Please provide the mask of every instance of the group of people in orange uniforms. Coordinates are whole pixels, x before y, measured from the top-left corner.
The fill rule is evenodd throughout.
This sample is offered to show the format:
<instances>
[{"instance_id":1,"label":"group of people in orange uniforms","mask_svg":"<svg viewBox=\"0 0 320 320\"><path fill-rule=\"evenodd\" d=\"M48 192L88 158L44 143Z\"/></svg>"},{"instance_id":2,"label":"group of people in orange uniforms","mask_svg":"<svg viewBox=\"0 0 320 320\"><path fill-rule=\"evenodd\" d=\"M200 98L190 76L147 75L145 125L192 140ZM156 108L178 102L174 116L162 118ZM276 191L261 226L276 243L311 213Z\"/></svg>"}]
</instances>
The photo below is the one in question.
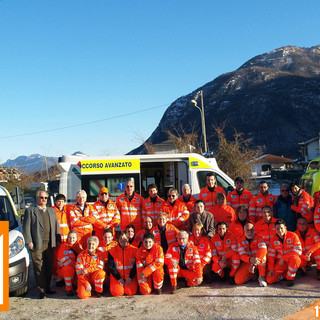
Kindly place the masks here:
<instances>
[{"instance_id":1,"label":"group of people in orange uniforms","mask_svg":"<svg viewBox=\"0 0 320 320\"><path fill-rule=\"evenodd\" d=\"M314 261L317 265L317 279L320 279L320 206L315 207L312 197L295 182L290 185L281 185L279 197L269 193L268 185L264 180L259 183L259 194L254 197L252 193L244 188L244 180L238 176L235 180L235 189L226 196L224 188L218 186L214 173L208 173L206 179L206 186L201 191L197 200L193 195L189 185L183 185L181 198L176 189L169 189L166 202L158 196L158 188L154 183L148 186L149 197L145 200L136 192L134 182L130 180L125 183L125 192L112 202L108 189L103 186L99 192L99 200L92 204L86 202L86 191L80 190L76 196L76 205L66 205L64 195L57 195L55 202L55 208L60 225L61 242L55 250L53 276L58 286L65 285L67 296L73 295L76 286L79 298L86 298L93 295L100 297L107 287L113 296L134 295L139 290L141 294L161 294L166 275L171 285L170 291L173 295L178 289L177 278L184 278L187 286L199 286L203 281L210 282L215 278L227 281L231 284L241 285L257 276L259 286L266 286L286 277L288 286L294 285L294 280L299 267L305 275ZM292 228L292 220L296 224Z\"/></svg>"}]
</instances>

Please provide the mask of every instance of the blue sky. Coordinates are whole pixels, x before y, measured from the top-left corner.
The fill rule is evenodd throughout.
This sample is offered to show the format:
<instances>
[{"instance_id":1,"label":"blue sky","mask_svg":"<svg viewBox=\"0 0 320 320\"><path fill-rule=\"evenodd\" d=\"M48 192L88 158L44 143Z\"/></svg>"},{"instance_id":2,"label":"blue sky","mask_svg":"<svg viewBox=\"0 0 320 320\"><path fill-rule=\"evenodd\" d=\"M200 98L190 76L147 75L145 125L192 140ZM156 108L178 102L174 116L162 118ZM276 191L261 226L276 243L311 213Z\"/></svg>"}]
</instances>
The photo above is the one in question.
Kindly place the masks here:
<instances>
[{"instance_id":1,"label":"blue sky","mask_svg":"<svg viewBox=\"0 0 320 320\"><path fill-rule=\"evenodd\" d=\"M319 1L273 1L169 0L156 1L145 0L1 0L0 5L0 81L1 85L0 104L1 108L0 163L18 156L38 153L48 156L59 156L79 151L92 155L122 155L141 144L141 139L147 139L156 127L169 104L222 74L236 69L252 57L288 45L309 47L320 44Z\"/></svg>"}]
</instances>

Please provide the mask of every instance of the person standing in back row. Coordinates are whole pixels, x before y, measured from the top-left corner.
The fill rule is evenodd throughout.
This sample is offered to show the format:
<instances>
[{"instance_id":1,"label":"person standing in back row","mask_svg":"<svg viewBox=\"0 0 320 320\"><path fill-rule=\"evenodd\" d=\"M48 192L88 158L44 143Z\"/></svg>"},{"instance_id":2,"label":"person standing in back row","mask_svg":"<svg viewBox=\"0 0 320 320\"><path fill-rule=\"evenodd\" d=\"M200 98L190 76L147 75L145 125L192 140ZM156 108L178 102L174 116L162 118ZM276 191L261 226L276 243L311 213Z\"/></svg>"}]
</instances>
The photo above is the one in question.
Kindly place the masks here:
<instances>
[{"instance_id":1,"label":"person standing in back row","mask_svg":"<svg viewBox=\"0 0 320 320\"><path fill-rule=\"evenodd\" d=\"M37 287L38 287L40 300L41 299L45 298L47 294L54 294L50 287L52 274L53 256L54 250L57 244L61 242L60 227L55 210L46 206L47 205L48 193L45 191L38 191L36 195L36 205L30 207L25 210L23 224L23 231L26 245L30 251L34 269L34 273Z\"/></svg>"},{"instance_id":2,"label":"person standing in back row","mask_svg":"<svg viewBox=\"0 0 320 320\"><path fill-rule=\"evenodd\" d=\"M249 207L250 202L253 198L254 197L252 193L244 188L244 181L241 177L237 177L235 180L235 185L236 189L231 192L227 195L227 205L231 206L235 211L239 205L245 205Z\"/></svg>"},{"instance_id":3,"label":"person standing in back row","mask_svg":"<svg viewBox=\"0 0 320 320\"><path fill-rule=\"evenodd\" d=\"M205 204L205 211L209 211L213 214L214 213L213 208L215 204L216 195L219 193L223 193L225 196L225 192L223 188L217 185L216 178L213 172L209 172L206 176L206 180L207 186L201 189L199 196L199 200L203 200Z\"/></svg>"},{"instance_id":4,"label":"person standing in back row","mask_svg":"<svg viewBox=\"0 0 320 320\"><path fill-rule=\"evenodd\" d=\"M117 197L116 203L118 208L120 212L121 220L121 231L126 230L127 225L132 224L135 228L136 233L143 228L142 223L142 211L143 199L140 195L135 192L134 181L128 180L125 185L125 193Z\"/></svg>"}]
</instances>

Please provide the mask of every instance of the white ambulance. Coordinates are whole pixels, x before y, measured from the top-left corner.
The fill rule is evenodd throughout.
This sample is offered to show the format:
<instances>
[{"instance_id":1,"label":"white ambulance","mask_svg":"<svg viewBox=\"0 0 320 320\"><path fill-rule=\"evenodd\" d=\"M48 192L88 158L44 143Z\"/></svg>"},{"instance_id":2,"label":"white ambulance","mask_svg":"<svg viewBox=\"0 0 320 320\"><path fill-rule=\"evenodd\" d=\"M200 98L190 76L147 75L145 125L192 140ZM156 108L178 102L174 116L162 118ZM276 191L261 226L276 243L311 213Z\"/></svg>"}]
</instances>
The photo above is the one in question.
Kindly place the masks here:
<instances>
[{"instance_id":1,"label":"white ambulance","mask_svg":"<svg viewBox=\"0 0 320 320\"><path fill-rule=\"evenodd\" d=\"M206 174L210 172L214 173L216 177L218 185L224 188L227 194L233 188L234 184L232 179L219 169L215 158L206 158L198 154L192 153L185 154L160 154L116 156L92 157L83 154L79 154L63 156L59 158L58 166L61 172L59 192L66 196L68 204L76 202L75 198L76 192L82 189L86 191L88 196L87 202L93 202L97 200L99 189L102 187L107 187L113 199L124 192L125 181L130 180L134 181L135 187L135 191L146 198L148 195L147 190L147 186L152 183L158 186L158 193L160 197L165 198L169 188L176 188L181 193L182 186L186 183L190 184L193 195L198 196L201 188L206 187Z\"/></svg>"}]
</instances>

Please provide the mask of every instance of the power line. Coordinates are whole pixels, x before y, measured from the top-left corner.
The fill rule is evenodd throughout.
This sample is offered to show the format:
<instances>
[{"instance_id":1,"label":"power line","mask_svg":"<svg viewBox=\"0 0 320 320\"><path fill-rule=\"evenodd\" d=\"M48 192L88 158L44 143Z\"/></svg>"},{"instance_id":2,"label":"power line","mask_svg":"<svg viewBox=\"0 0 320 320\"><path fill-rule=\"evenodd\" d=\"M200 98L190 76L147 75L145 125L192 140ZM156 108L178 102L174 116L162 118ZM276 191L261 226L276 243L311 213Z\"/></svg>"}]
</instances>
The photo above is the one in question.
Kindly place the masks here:
<instances>
[{"instance_id":1,"label":"power line","mask_svg":"<svg viewBox=\"0 0 320 320\"><path fill-rule=\"evenodd\" d=\"M164 107L170 105L169 103L158 106L144 109L136 111L107 118L77 124L61 127L44 130L33 132L4 136L0 136L0 139L12 138L17 137L33 135L45 133L62 130L78 127L82 126L96 123L110 120L127 116L140 113L151 110Z\"/></svg>"}]
</instances>

